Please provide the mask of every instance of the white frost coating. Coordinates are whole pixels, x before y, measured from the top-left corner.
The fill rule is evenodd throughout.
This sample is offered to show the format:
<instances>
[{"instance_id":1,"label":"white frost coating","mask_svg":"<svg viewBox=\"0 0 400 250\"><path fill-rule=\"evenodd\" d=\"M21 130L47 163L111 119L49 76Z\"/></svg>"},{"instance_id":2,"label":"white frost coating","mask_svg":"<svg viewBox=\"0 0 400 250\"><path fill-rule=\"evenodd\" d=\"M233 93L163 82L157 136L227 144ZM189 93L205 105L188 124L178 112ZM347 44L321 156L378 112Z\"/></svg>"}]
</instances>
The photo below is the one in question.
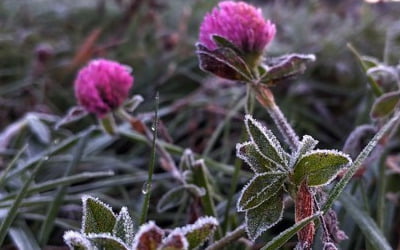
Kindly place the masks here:
<instances>
[{"instance_id":1,"label":"white frost coating","mask_svg":"<svg viewBox=\"0 0 400 250\"><path fill-rule=\"evenodd\" d=\"M236 146L236 156L244 161L250 166L253 171L253 172L257 173L256 169L253 162L250 161L246 154L244 154L241 152L241 148L242 148L253 143L254 142L248 141L247 142L241 143L237 143Z\"/></svg>"},{"instance_id":2,"label":"white frost coating","mask_svg":"<svg viewBox=\"0 0 400 250\"><path fill-rule=\"evenodd\" d=\"M99 200L98 198L90 196L91 195L83 195L81 199L82 199L83 209L82 224L81 233L84 234L84 230L86 227L86 223L87 217L86 213L87 209L87 201L90 199L99 204L111 212L114 217L116 217L111 207L107 204Z\"/></svg>"},{"instance_id":3,"label":"white frost coating","mask_svg":"<svg viewBox=\"0 0 400 250\"><path fill-rule=\"evenodd\" d=\"M282 204L282 208L280 212L279 218L273 223L270 224L263 227L259 230L258 230L254 236L250 234L249 229L248 231L249 226L248 228L249 223L247 214L248 212L248 211L246 212L245 219L245 223L246 225L245 230L250 239L254 242L262 233L274 226L279 222L281 221L283 214L284 208L285 210L284 203L285 202L281 202Z\"/></svg>"},{"instance_id":4,"label":"white frost coating","mask_svg":"<svg viewBox=\"0 0 400 250\"><path fill-rule=\"evenodd\" d=\"M173 231L178 230L183 234L186 235L186 234L203 227L206 225L212 225L214 226L214 230L219 224L219 223L216 218L209 216L206 216L198 218L194 224L187 225L183 227L178 228Z\"/></svg>"},{"instance_id":5,"label":"white frost coating","mask_svg":"<svg viewBox=\"0 0 400 250\"><path fill-rule=\"evenodd\" d=\"M255 174L259 174L260 171L259 171L255 165L257 165L257 162L252 162L251 160L246 153L241 152L241 149L249 145L253 145L259 156L273 164L278 168L283 171L287 171L286 170L282 165L271 159L262 154L253 141L247 141L245 142L236 144L236 156L244 161L248 164ZM265 173L267 170L268 172L268 167L260 166L261 167L266 169L261 173Z\"/></svg>"},{"instance_id":6,"label":"white frost coating","mask_svg":"<svg viewBox=\"0 0 400 250\"><path fill-rule=\"evenodd\" d=\"M271 131L269 130L258 121L251 116L250 114L246 114L245 119L245 126L249 136L251 140L255 145L256 150L261 154L269 158L265 153L266 152L261 152L250 130L248 123L250 121L257 127L275 150L282 162L285 166L286 167L288 166L288 162L285 156L286 152L283 149L280 143Z\"/></svg>"},{"instance_id":7,"label":"white frost coating","mask_svg":"<svg viewBox=\"0 0 400 250\"><path fill-rule=\"evenodd\" d=\"M125 238L128 243L131 243L133 239L134 228L133 227L133 223L126 206L122 207L119 214L118 213L117 221L123 220L124 231L125 233ZM113 232L115 236L115 234L117 232Z\"/></svg>"},{"instance_id":8,"label":"white frost coating","mask_svg":"<svg viewBox=\"0 0 400 250\"><path fill-rule=\"evenodd\" d=\"M332 176L326 183L319 185L313 185L313 187L317 187L324 186L328 184L334 179L335 179L338 174L340 171L341 170L347 167L352 164L352 160L350 156L349 155L335 149L328 150L326 149L316 149L318 150L313 150L305 154L301 157L299 161L303 159L305 157L315 154L332 154L336 155L341 156L347 159L348 163L346 164L341 165L336 173L332 175Z\"/></svg>"},{"instance_id":9,"label":"white frost coating","mask_svg":"<svg viewBox=\"0 0 400 250\"><path fill-rule=\"evenodd\" d=\"M173 238L177 236L181 238L179 239L182 239L182 243L183 245L181 250L187 250L189 248L189 244L186 238L182 232L179 232L175 230L168 235L168 237L163 240L162 245L161 249L163 249L162 247L169 246L167 245L171 242L173 242Z\"/></svg>"},{"instance_id":10,"label":"white frost coating","mask_svg":"<svg viewBox=\"0 0 400 250\"><path fill-rule=\"evenodd\" d=\"M351 165L352 161L351 157L347 154L335 149L315 149L317 150L313 150L305 154L304 154L302 158L305 158L303 157L308 156L317 153L325 153L339 155L345 158L349 161L349 165L350 163Z\"/></svg>"},{"instance_id":11,"label":"white frost coating","mask_svg":"<svg viewBox=\"0 0 400 250\"><path fill-rule=\"evenodd\" d=\"M241 205L240 207L240 202L242 199L243 195L248 188L255 179L261 177L259 176L264 176L274 174L283 176L285 174L281 172L266 172L268 173L256 174L242 189L240 195L237 202L237 211L240 212L244 212L248 210L250 210L248 209L242 209ZM245 204L242 205L245 206L249 203L256 198L258 198L261 194L262 193L272 185L273 184L267 183L270 185L267 185L259 192L245 203ZM253 209L261 205L264 202L262 202L259 204L251 208L250 209ZM279 192L279 188L272 196L271 197L278 192Z\"/></svg>"},{"instance_id":12,"label":"white frost coating","mask_svg":"<svg viewBox=\"0 0 400 250\"><path fill-rule=\"evenodd\" d=\"M72 231L66 231L63 236L64 241L68 246L70 249L74 249L74 246L83 246L87 249L97 249L96 247L92 246L92 244L90 242L85 236L78 232Z\"/></svg>"},{"instance_id":13,"label":"white frost coating","mask_svg":"<svg viewBox=\"0 0 400 250\"><path fill-rule=\"evenodd\" d=\"M297 151L294 152L290 159L290 168L293 168L298 161L299 161L301 156L307 153L315 148L315 146L320 142L312 137L313 136L308 135L304 135L301 141ZM305 144L310 144L308 145ZM303 151L306 150L305 152Z\"/></svg>"},{"instance_id":14,"label":"white frost coating","mask_svg":"<svg viewBox=\"0 0 400 250\"><path fill-rule=\"evenodd\" d=\"M152 230L155 230L160 233L160 235L164 236L164 231L156 225L154 221L150 221L140 226L140 227L133 240L132 245L132 249L136 250L138 245L140 241L140 236L141 238L142 234Z\"/></svg>"},{"instance_id":15,"label":"white frost coating","mask_svg":"<svg viewBox=\"0 0 400 250\"><path fill-rule=\"evenodd\" d=\"M191 232L198 230L202 228L207 225L212 225L212 228L208 237L204 238L204 239L198 246L202 245L207 239L211 237L213 233L216 229L219 224L219 223L216 218L209 216L203 216L205 217L200 217L194 224L186 225L186 226L174 229L171 233L179 233L185 235L185 236Z\"/></svg>"},{"instance_id":16,"label":"white frost coating","mask_svg":"<svg viewBox=\"0 0 400 250\"><path fill-rule=\"evenodd\" d=\"M111 239L115 241L116 241L127 249L128 249L128 247L122 240L117 237L114 236L109 233L89 233L88 235L87 233L87 238L90 239L102 238L107 239Z\"/></svg>"}]
</instances>

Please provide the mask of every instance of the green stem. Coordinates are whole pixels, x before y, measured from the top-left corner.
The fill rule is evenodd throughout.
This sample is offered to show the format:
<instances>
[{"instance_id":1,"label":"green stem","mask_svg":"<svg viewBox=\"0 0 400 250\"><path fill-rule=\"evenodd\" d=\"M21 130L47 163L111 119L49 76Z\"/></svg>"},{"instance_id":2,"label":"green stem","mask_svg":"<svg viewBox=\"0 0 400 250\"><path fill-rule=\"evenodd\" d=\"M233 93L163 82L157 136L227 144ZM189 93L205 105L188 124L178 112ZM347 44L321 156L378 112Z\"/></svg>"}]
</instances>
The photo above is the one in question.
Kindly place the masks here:
<instances>
[{"instance_id":1,"label":"green stem","mask_svg":"<svg viewBox=\"0 0 400 250\"><path fill-rule=\"evenodd\" d=\"M151 157L149 165L148 178L146 182L144 184L143 191L145 192L145 196L142 208L142 210L140 218L140 225L144 224L146 222L149 206L151 194L152 184L152 179L154 170L156 154L156 143L157 139L158 121L158 113L159 99L159 95L157 91L155 99L155 113L154 120L152 128L153 133L152 148Z\"/></svg>"},{"instance_id":2,"label":"green stem","mask_svg":"<svg viewBox=\"0 0 400 250\"><path fill-rule=\"evenodd\" d=\"M351 166L347 170L345 174L342 178L337 184L331 191L327 200L322 209L324 213L328 211L332 206L335 200L339 199L338 198L344 190L347 184L348 183L370 153L375 147L379 141L388 131L391 128L395 125L397 121L400 117L400 112L394 115L378 132L371 140L358 156Z\"/></svg>"}]
</instances>

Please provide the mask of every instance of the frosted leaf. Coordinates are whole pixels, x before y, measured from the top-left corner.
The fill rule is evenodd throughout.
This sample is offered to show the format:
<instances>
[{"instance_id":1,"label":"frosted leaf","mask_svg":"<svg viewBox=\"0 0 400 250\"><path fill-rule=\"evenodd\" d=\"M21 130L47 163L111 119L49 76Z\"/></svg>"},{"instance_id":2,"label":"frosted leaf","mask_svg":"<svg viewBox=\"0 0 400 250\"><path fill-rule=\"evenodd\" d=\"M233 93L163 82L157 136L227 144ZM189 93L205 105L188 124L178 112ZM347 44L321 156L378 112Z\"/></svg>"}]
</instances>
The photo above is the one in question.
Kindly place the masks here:
<instances>
[{"instance_id":1,"label":"frosted leaf","mask_svg":"<svg viewBox=\"0 0 400 250\"><path fill-rule=\"evenodd\" d=\"M63 236L64 241L68 246L71 250L89 250L96 249L86 237L82 234L78 232L72 231L66 231Z\"/></svg>"},{"instance_id":2,"label":"frosted leaf","mask_svg":"<svg viewBox=\"0 0 400 250\"><path fill-rule=\"evenodd\" d=\"M305 71L308 64L316 60L315 55L311 54L290 54L281 57L275 58L269 58L266 63L268 65L268 69L265 73L261 75L260 80L263 84L271 85L275 84L279 81L296 76L296 75L301 74Z\"/></svg>"},{"instance_id":3,"label":"frosted leaf","mask_svg":"<svg viewBox=\"0 0 400 250\"><path fill-rule=\"evenodd\" d=\"M279 192L267 200L262 203L257 207L253 209L247 210L245 215L246 231L250 239L253 241L257 238L264 232L273 226L281 220L284 208L282 196L282 192Z\"/></svg>"},{"instance_id":4,"label":"frosted leaf","mask_svg":"<svg viewBox=\"0 0 400 250\"><path fill-rule=\"evenodd\" d=\"M113 229L113 235L119 238L128 245L131 245L133 240L134 234L134 225L126 207L122 207L117 217L116 222Z\"/></svg>"},{"instance_id":5,"label":"frosted leaf","mask_svg":"<svg viewBox=\"0 0 400 250\"><path fill-rule=\"evenodd\" d=\"M99 249L103 249L106 250L110 249L115 250L127 250L129 249L127 245L120 239L114 236L113 236L109 233L101 233L97 234L93 233L91 233L87 235L87 239L96 247Z\"/></svg>"},{"instance_id":6,"label":"frosted leaf","mask_svg":"<svg viewBox=\"0 0 400 250\"><path fill-rule=\"evenodd\" d=\"M286 153L277 139L270 130L267 129L256 120L250 115L245 115L245 124L250 138L254 143L261 154L266 157L278 163L285 167L289 165L286 157Z\"/></svg>"},{"instance_id":7,"label":"frosted leaf","mask_svg":"<svg viewBox=\"0 0 400 250\"><path fill-rule=\"evenodd\" d=\"M281 165L267 157L266 157L258 151L256 145L252 142L250 141L242 143L238 143L236 146L236 153L237 157L245 161L251 168L255 173L264 173L270 171L284 170L284 169Z\"/></svg>"},{"instance_id":8,"label":"frosted leaf","mask_svg":"<svg viewBox=\"0 0 400 250\"><path fill-rule=\"evenodd\" d=\"M317 186L326 185L330 183L330 181L336 177L340 170L350 165L352 162L351 158L348 155L336 150L315 150L303 155L295 166L293 176L293 181L298 185L306 178L309 186Z\"/></svg>"},{"instance_id":9,"label":"frosted leaf","mask_svg":"<svg viewBox=\"0 0 400 250\"><path fill-rule=\"evenodd\" d=\"M297 162L301 156L313 150L318 143L319 142L312 137L308 135L304 135L300 144L297 151L296 151L295 155L291 158L291 162L290 166L293 167Z\"/></svg>"},{"instance_id":10,"label":"frosted leaf","mask_svg":"<svg viewBox=\"0 0 400 250\"><path fill-rule=\"evenodd\" d=\"M149 221L148 223L142 225L139 229L134 238L132 245L132 249L137 250L156 250L161 244L164 235L164 231L156 225L153 221Z\"/></svg>"},{"instance_id":11,"label":"frosted leaf","mask_svg":"<svg viewBox=\"0 0 400 250\"><path fill-rule=\"evenodd\" d=\"M188 225L184 227L178 228L173 231L173 233L177 233L175 232L181 233L185 236L189 244L189 249L192 249L201 246L207 239L211 237L214 232L219 224L217 220L213 217L205 216L207 217L202 217L197 220L194 224Z\"/></svg>"},{"instance_id":12,"label":"frosted leaf","mask_svg":"<svg viewBox=\"0 0 400 250\"><path fill-rule=\"evenodd\" d=\"M254 208L258 206L265 201L269 199L279 191L282 187L285 179L287 175L285 173L269 172L260 175L256 175L242 190L241 195L238 200L237 209L239 212Z\"/></svg>"},{"instance_id":13,"label":"frosted leaf","mask_svg":"<svg viewBox=\"0 0 400 250\"><path fill-rule=\"evenodd\" d=\"M111 233L113 229L116 222L116 217L112 210L110 206L93 197L86 195L82 197L83 207L82 229L82 233L86 234L91 233Z\"/></svg>"},{"instance_id":14,"label":"frosted leaf","mask_svg":"<svg viewBox=\"0 0 400 250\"><path fill-rule=\"evenodd\" d=\"M173 231L173 232L169 234L167 238L164 239L160 248L158 249L163 250L187 250L189 246L189 244L186 238L182 233L177 231Z\"/></svg>"}]
</instances>

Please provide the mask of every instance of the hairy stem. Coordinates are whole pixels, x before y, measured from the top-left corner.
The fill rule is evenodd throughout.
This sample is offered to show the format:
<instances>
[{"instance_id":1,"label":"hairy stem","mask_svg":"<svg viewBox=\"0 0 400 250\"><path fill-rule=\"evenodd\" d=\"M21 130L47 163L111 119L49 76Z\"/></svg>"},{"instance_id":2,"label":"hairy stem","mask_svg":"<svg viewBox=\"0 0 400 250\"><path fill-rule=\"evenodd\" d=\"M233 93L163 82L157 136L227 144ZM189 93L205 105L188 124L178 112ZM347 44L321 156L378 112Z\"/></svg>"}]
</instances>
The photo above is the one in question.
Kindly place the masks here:
<instances>
[{"instance_id":1,"label":"hairy stem","mask_svg":"<svg viewBox=\"0 0 400 250\"><path fill-rule=\"evenodd\" d=\"M290 147L292 151L296 151L300 143L297 135L292 127L280 109L276 104L272 92L268 88L260 85L252 87L256 92L256 96L258 101L265 107L268 112L284 138L286 142Z\"/></svg>"}]
</instances>

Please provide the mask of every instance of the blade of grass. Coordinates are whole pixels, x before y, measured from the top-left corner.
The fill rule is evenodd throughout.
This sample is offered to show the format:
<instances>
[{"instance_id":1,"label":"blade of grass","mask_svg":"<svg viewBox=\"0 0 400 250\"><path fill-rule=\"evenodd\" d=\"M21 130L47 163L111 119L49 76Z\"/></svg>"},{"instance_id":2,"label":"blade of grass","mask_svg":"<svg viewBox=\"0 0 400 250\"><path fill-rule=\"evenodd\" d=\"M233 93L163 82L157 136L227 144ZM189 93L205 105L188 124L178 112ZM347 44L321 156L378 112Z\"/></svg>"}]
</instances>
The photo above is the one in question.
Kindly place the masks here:
<instances>
[{"instance_id":1,"label":"blade of grass","mask_svg":"<svg viewBox=\"0 0 400 250\"><path fill-rule=\"evenodd\" d=\"M9 234L12 240L18 249L31 250L40 250L40 248L35 238L34 237L32 232L26 224L25 221L19 221L17 225L14 227L10 227L9 232Z\"/></svg>"},{"instance_id":2,"label":"blade of grass","mask_svg":"<svg viewBox=\"0 0 400 250\"><path fill-rule=\"evenodd\" d=\"M346 193L342 193L339 199L341 203L346 210L351 216L357 224L364 235L366 240L370 243L373 249L388 250L392 249L382 232L378 227L374 220L364 211L357 206L357 201L353 197Z\"/></svg>"},{"instance_id":3,"label":"blade of grass","mask_svg":"<svg viewBox=\"0 0 400 250\"><path fill-rule=\"evenodd\" d=\"M74 136L69 137L58 144L54 146L49 149L42 152L28 160L27 162L17 169L13 170L15 171L10 171L8 175L5 178L6 181L18 174L33 166L43 158L46 156L51 156L69 148L71 146L76 142L83 136L84 132L78 134Z\"/></svg>"},{"instance_id":4,"label":"blade of grass","mask_svg":"<svg viewBox=\"0 0 400 250\"><path fill-rule=\"evenodd\" d=\"M147 218L148 211L151 194L152 182L152 180L154 169L156 154L156 144L157 138L158 124L158 120L159 96L158 92L156 93L155 102L155 114L153 123L152 128L153 134L151 158L150 159L148 174L148 178L143 187L143 191L145 195L144 201L142 207L140 219L140 225L144 224L146 222Z\"/></svg>"},{"instance_id":5,"label":"blade of grass","mask_svg":"<svg viewBox=\"0 0 400 250\"><path fill-rule=\"evenodd\" d=\"M102 177L106 177L114 175L114 172L110 171L103 171L101 172L86 172L57 179L49 181L34 185L26 191L26 196L31 195L35 193L47 191L56 188L60 186L73 184L75 183L84 181L89 179ZM15 198L17 194L13 193L11 193L1 198L0 203L5 201L11 199Z\"/></svg>"},{"instance_id":6,"label":"blade of grass","mask_svg":"<svg viewBox=\"0 0 400 250\"><path fill-rule=\"evenodd\" d=\"M2 172L0 178L0 187L4 186L5 178L6 177L8 173L15 164L16 162L20 157L25 150L26 150L27 146L26 144L25 146L20 149L11 161L7 166Z\"/></svg>"},{"instance_id":7,"label":"blade of grass","mask_svg":"<svg viewBox=\"0 0 400 250\"><path fill-rule=\"evenodd\" d=\"M43 159L36 163L36 165L33 170L30 174L28 179L25 182L17 196L8 211L7 215L4 219L0 227L0 246L2 245L5 238L8 232L9 228L17 215L18 211L18 207L19 208L22 201L26 194L26 192L41 166L43 162Z\"/></svg>"},{"instance_id":8,"label":"blade of grass","mask_svg":"<svg viewBox=\"0 0 400 250\"><path fill-rule=\"evenodd\" d=\"M228 174L232 174L234 172L234 168L232 166L224 164L218 163L220 162L215 161L208 157L204 157L204 160L207 166L214 169L218 171L221 171ZM119 134L131 140L140 142L147 143L147 141L146 137L126 127L120 127L118 133ZM184 149L175 145L160 140L157 142L169 152L176 155L181 156L184 151ZM241 173L244 177L245 176L251 177L252 175L250 173L242 171ZM200 155L196 155L197 158Z\"/></svg>"},{"instance_id":9,"label":"blade of grass","mask_svg":"<svg viewBox=\"0 0 400 250\"><path fill-rule=\"evenodd\" d=\"M348 169L342 178L330 192L326 202L323 207L322 210L325 214L332 206L334 202L341 194L352 177L370 153L375 147L379 141L397 121L400 117L400 112L394 115L378 132L361 152L356 159Z\"/></svg>"},{"instance_id":10,"label":"blade of grass","mask_svg":"<svg viewBox=\"0 0 400 250\"><path fill-rule=\"evenodd\" d=\"M54 221L56 217L60 207L63 203L63 199L66 194L68 186L62 185L58 189L53 201L50 205L47 212L47 220L45 220L40 229L39 236L39 242L41 246L44 246L47 242L51 232L54 226ZM73 157L72 161L68 164L64 173L65 177L70 175L73 170L79 162L83 154L84 149L91 134L94 130L94 128L90 128L84 132L83 135L79 141L77 146L73 153Z\"/></svg>"},{"instance_id":11,"label":"blade of grass","mask_svg":"<svg viewBox=\"0 0 400 250\"><path fill-rule=\"evenodd\" d=\"M371 76L367 75L368 83L369 83L374 94L377 97L381 96L384 93L378 84ZM358 52L353 46L352 44L348 43L347 46L350 50L355 56L359 62L365 74L366 74L367 70L368 70L367 66L362 59L360 54Z\"/></svg>"}]
</instances>

